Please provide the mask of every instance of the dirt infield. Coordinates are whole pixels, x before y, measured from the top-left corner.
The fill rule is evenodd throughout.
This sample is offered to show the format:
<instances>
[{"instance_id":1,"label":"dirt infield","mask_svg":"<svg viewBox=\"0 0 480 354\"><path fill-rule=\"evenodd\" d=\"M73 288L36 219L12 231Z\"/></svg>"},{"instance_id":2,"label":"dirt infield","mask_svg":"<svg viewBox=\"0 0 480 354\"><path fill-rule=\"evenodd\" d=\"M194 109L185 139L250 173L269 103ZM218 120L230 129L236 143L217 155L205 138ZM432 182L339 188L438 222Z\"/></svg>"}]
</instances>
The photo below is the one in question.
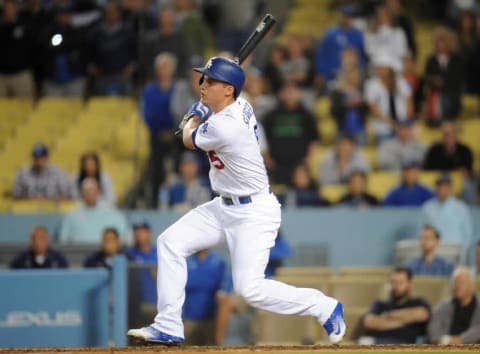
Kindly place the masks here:
<instances>
[{"instance_id":1,"label":"dirt infield","mask_svg":"<svg viewBox=\"0 0 480 354\"><path fill-rule=\"evenodd\" d=\"M210 353L215 354L237 354L248 353L271 354L279 353L286 354L324 354L328 353L349 354L363 354L370 353L381 354L404 353L416 354L427 353L440 353L459 354L467 352L476 353L480 353L480 345L475 345L444 346L418 345L382 346L355 346L347 345L333 346L327 345L317 346L242 346L220 347L202 347L188 346L176 347L154 346L114 348L54 348L10 349L0 349L0 354L75 354L124 354L135 353L150 354L164 352L190 354Z\"/></svg>"}]
</instances>

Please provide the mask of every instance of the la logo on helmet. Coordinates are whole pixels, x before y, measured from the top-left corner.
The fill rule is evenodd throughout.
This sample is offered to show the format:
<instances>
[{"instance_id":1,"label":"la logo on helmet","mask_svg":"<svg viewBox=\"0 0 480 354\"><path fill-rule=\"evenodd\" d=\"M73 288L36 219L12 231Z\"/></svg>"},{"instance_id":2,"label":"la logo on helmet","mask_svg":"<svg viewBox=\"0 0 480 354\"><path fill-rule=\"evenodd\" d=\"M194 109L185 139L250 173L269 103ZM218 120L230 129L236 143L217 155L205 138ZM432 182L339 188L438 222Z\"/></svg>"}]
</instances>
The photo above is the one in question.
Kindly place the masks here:
<instances>
[{"instance_id":1,"label":"la logo on helmet","mask_svg":"<svg viewBox=\"0 0 480 354\"><path fill-rule=\"evenodd\" d=\"M213 64L212 59L211 59L207 62L206 67L206 69L210 69Z\"/></svg>"}]
</instances>

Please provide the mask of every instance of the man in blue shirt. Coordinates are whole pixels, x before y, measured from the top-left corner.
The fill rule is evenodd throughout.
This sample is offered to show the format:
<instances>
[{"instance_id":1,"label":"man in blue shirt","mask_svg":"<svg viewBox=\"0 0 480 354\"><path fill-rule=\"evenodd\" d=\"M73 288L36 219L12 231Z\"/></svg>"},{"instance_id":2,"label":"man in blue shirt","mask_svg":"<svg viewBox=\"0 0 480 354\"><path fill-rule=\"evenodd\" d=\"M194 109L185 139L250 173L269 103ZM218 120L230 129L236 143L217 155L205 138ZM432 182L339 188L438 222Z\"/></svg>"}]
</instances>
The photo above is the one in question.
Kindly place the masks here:
<instances>
[{"instance_id":1,"label":"man in blue shirt","mask_svg":"<svg viewBox=\"0 0 480 354\"><path fill-rule=\"evenodd\" d=\"M425 226L422 230L420 237L422 252L422 256L412 261L408 266L414 275L441 276L450 276L453 271L454 265L440 257L436 256L436 254L440 240L440 234L433 226Z\"/></svg>"},{"instance_id":2,"label":"man in blue shirt","mask_svg":"<svg viewBox=\"0 0 480 354\"><path fill-rule=\"evenodd\" d=\"M158 55L155 59L155 81L147 85L143 91L141 109L144 121L148 128L150 133L150 159L149 163L150 181L152 190L151 194L152 198L150 202L152 207L156 207L158 194L160 185L164 182L166 172L164 164L166 159L171 155L175 145L174 131L175 121L171 109L171 102L176 85L175 76L177 65L177 58L172 54L167 51Z\"/></svg>"},{"instance_id":3,"label":"man in blue shirt","mask_svg":"<svg viewBox=\"0 0 480 354\"><path fill-rule=\"evenodd\" d=\"M187 279L185 300L183 310L186 344L193 345L208 345L221 344L225 335L232 306L228 295L232 290L232 284L229 273L224 261L217 255L206 250L202 250L187 259L187 265L188 275Z\"/></svg>"},{"instance_id":4,"label":"man in blue shirt","mask_svg":"<svg viewBox=\"0 0 480 354\"><path fill-rule=\"evenodd\" d=\"M141 267L137 269L137 276L139 295L141 302L156 305L157 300L156 279L157 252L156 248L152 244L152 234L150 225L145 219L134 223L132 227L134 234L134 246L128 249L127 253L132 261L136 263Z\"/></svg>"},{"instance_id":5,"label":"man in blue shirt","mask_svg":"<svg viewBox=\"0 0 480 354\"><path fill-rule=\"evenodd\" d=\"M420 164L415 161L410 161L403 164L402 183L390 191L384 199L383 204L385 206L410 207L422 206L425 202L434 197L434 192L419 183L419 172Z\"/></svg>"},{"instance_id":6,"label":"man in blue shirt","mask_svg":"<svg viewBox=\"0 0 480 354\"><path fill-rule=\"evenodd\" d=\"M349 48L354 48L357 52L361 66L364 67L367 61L367 56L365 51L363 34L360 30L353 28L353 17L356 11L355 5L350 4L345 4L340 9L342 15L339 26L328 29L316 49L315 56L315 69L325 82L329 82L335 79L341 65L341 54L344 49Z\"/></svg>"},{"instance_id":7,"label":"man in blue shirt","mask_svg":"<svg viewBox=\"0 0 480 354\"><path fill-rule=\"evenodd\" d=\"M461 264L466 264L468 252L473 236L473 224L471 212L466 204L462 201L454 197L451 178L448 174L441 174L436 182L436 197L424 204L422 208L422 212L421 225L432 225L441 233L443 240L456 242L462 246L462 251L460 260Z\"/></svg>"}]
</instances>

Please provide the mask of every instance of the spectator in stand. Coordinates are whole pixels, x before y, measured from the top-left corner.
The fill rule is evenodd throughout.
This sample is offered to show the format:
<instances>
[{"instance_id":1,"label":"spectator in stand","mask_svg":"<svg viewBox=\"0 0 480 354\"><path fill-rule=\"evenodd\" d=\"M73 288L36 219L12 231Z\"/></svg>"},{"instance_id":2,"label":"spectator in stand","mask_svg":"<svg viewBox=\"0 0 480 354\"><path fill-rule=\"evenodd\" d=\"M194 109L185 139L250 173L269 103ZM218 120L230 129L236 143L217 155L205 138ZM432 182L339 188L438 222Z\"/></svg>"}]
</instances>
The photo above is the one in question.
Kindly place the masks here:
<instances>
[{"instance_id":1,"label":"spectator in stand","mask_svg":"<svg viewBox=\"0 0 480 354\"><path fill-rule=\"evenodd\" d=\"M430 189L419 182L420 167L420 163L414 160L403 162L402 179L400 185L392 189L386 196L383 202L383 206L406 207L420 207L427 201L433 198L436 195Z\"/></svg>"},{"instance_id":2,"label":"spectator in stand","mask_svg":"<svg viewBox=\"0 0 480 354\"><path fill-rule=\"evenodd\" d=\"M83 205L66 215L61 224L59 235L59 239L62 243L83 244L89 244L96 243L100 234L107 228L115 228L124 240L125 239L127 230L127 222L124 216L118 211L110 207L100 199L100 191L98 183L96 179L92 177L85 178L81 185L82 199Z\"/></svg>"},{"instance_id":3,"label":"spectator in stand","mask_svg":"<svg viewBox=\"0 0 480 354\"><path fill-rule=\"evenodd\" d=\"M458 16L456 29L459 42L459 53L465 66L464 75L464 82L466 87L466 93L473 94L478 93L478 84L479 78L475 75L478 65L477 61L480 60L479 54L477 49L480 44L480 39L477 32L476 19L476 13L472 10L463 10Z\"/></svg>"},{"instance_id":4,"label":"spectator in stand","mask_svg":"<svg viewBox=\"0 0 480 354\"><path fill-rule=\"evenodd\" d=\"M62 254L50 248L50 240L49 233L46 227L42 226L37 226L32 229L29 249L18 254L12 261L10 265L11 269L21 269L56 268L68 268L68 262Z\"/></svg>"},{"instance_id":5,"label":"spectator in stand","mask_svg":"<svg viewBox=\"0 0 480 354\"><path fill-rule=\"evenodd\" d=\"M296 165L304 161L307 161L310 153L318 143L319 139L315 117L302 105L300 98L300 91L297 85L292 82L288 82L281 89L279 95L280 102L275 109L266 115L263 124L268 143L269 149L268 155L266 158L266 166L276 183L286 184L290 184L293 171Z\"/></svg>"},{"instance_id":6,"label":"spectator in stand","mask_svg":"<svg viewBox=\"0 0 480 354\"><path fill-rule=\"evenodd\" d=\"M70 183L66 174L61 170L53 165L49 161L49 152L47 147L41 143L37 143L32 150L32 166L21 168L16 177L13 189L13 197L17 199L57 200L70 199Z\"/></svg>"},{"instance_id":7,"label":"spectator in stand","mask_svg":"<svg viewBox=\"0 0 480 354\"><path fill-rule=\"evenodd\" d=\"M437 126L446 120L455 120L458 116L461 110L461 96L464 91L464 64L457 50L458 44L453 33L442 27L437 27L434 32L434 52L428 57L424 71L424 80L426 88L426 117L427 123L433 126Z\"/></svg>"},{"instance_id":8,"label":"spectator in stand","mask_svg":"<svg viewBox=\"0 0 480 354\"><path fill-rule=\"evenodd\" d=\"M109 174L103 170L102 171L100 160L98 154L94 152L87 152L80 157L80 167L79 172L75 175L73 179L72 194L74 199L79 199L81 195L81 185L86 178L94 178L97 182L99 186L102 200L106 202L108 205L115 206L116 198L112 180Z\"/></svg>"},{"instance_id":9,"label":"spectator in stand","mask_svg":"<svg viewBox=\"0 0 480 354\"><path fill-rule=\"evenodd\" d=\"M376 7L374 18L365 35L365 49L370 59L374 58L381 53L392 57L395 62L402 63L408 51L407 40L405 33L402 28L394 26L392 14L384 4L381 4Z\"/></svg>"},{"instance_id":10,"label":"spectator in stand","mask_svg":"<svg viewBox=\"0 0 480 354\"><path fill-rule=\"evenodd\" d=\"M177 76L182 77L188 77L187 73L192 70L188 66L190 62L191 52L188 41L184 34L176 30L175 25L175 15L172 8L166 5L161 8L158 14L158 19L159 25L158 30L152 31L146 34L142 46L142 60L140 67L141 82L147 82L155 78L155 61L159 54L166 52L171 53L176 57L177 65Z\"/></svg>"},{"instance_id":11,"label":"spectator in stand","mask_svg":"<svg viewBox=\"0 0 480 354\"><path fill-rule=\"evenodd\" d=\"M473 170L473 154L471 149L466 145L458 141L458 130L454 123L450 122L446 122L442 124L442 141L435 143L428 149L424 162L424 169L429 170L454 171L460 171L465 175L470 175Z\"/></svg>"},{"instance_id":12,"label":"spectator in stand","mask_svg":"<svg viewBox=\"0 0 480 354\"><path fill-rule=\"evenodd\" d=\"M175 124L175 120L172 114L171 107L172 98L176 87L176 82L174 78L177 67L177 61L175 56L171 53L165 52L157 56L154 63L156 76L156 80L145 87L142 99L142 108L143 118L150 132L150 154L149 169L152 199L150 202L152 207L156 207L161 184L165 181L166 173L165 169L166 160L172 155L175 145L175 138L174 134Z\"/></svg>"},{"instance_id":13,"label":"spectator in stand","mask_svg":"<svg viewBox=\"0 0 480 354\"><path fill-rule=\"evenodd\" d=\"M135 33L140 35L144 31L148 32L149 31L154 30L158 27L157 14L157 2L153 0L124 0L120 2L121 6L123 20L133 29Z\"/></svg>"},{"instance_id":14,"label":"spectator in stand","mask_svg":"<svg viewBox=\"0 0 480 354\"><path fill-rule=\"evenodd\" d=\"M142 302L147 304L156 305L157 300L156 283L156 275L157 253L156 247L152 243L152 233L150 225L146 220L140 220L132 224L134 242L134 246L127 250L127 254L130 260L142 266L142 268L137 271L139 297Z\"/></svg>"},{"instance_id":15,"label":"spectator in stand","mask_svg":"<svg viewBox=\"0 0 480 354\"><path fill-rule=\"evenodd\" d=\"M428 321L430 317L430 308L427 302L422 298L417 298L411 297L412 287L412 274L409 268L399 268L395 269L391 276L390 285L391 285L390 298L385 301L379 300L375 301L368 312L363 319L363 325L366 331L366 335L373 337L375 344L390 344L415 343L425 335Z\"/></svg>"},{"instance_id":16,"label":"spectator in stand","mask_svg":"<svg viewBox=\"0 0 480 354\"><path fill-rule=\"evenodd\" d=\"M84 262L84 267L89 268L102 267L106 268L110 270L113 264L113 258L118 255L123 254L128 257L123 248L121 244L120 237L118 231L114 228L107 228L101 233L102 239L101 249L95 252L87 257Z\"/></svg>"},{"instance_id":17,"label":"spectator in stand","mask_svg":"<svg viewBox=\"0 0 480 354\"><path fill-rule=\"evenodd\" d=\"M373 63L375 67L375 75L367 80L365 90L366 99L369 105L373 120L372 122L375 135L377 142L380 143L393 137L395 122L406 121L414 116L412 95L412 91L407 81L397 73L401 71L401 65L397 58L384 54L379 54L373 58Z\"/></svg>"},{"instance_id":18,"label":"spectator in stand","mask_svg":"<svg viewBox=\"0 0 480 354\"><path fill-rule=\"evenodd\" d=\"M365 145L367 140L366 131L366 117L368 110L368 105L363 96L363 86L361 73L358 67L343 67L340 72L337 86L333 91L331 97L331 112L337 124L337 135L350 135L354 137L355 141L358 145Z\"/></svg>"},{"instance_id":19,"label":"spectator in stand","mask_svg":"<svg viewBox=\"0 0 480 354\"><path fill-rule=\"evenodd\" d=\"M32 71L34 54L33 39L33 35L29 28L19 15L19 3L15 0L3 0L3 7L2 16L0 20L0 40L3 50L0 59L0 97L11 96L34 98L34 84Z\"/></svg>"},{"instance_id":20,"label":"spectator in stand","mask_svg":"<svg viewBox=\"0 0 480 354\"><path fill-rule=\"evenodd\" d=\"M468 268L460 267L453 272L453 289L451 298L446 299L437 306L433 312L428 328L428 338L431 343L446 345L457 345L467 343L480 343L480 300L475 293L475 287L474 278L471 271Z\"/></svg>"},{"instance_id":21,"label":"spectator in stand","mask_svg":"<svg viewBox=\"0 0 480 354\"><path fill-rule=\"evenodd\" d=\"M180 178L171 185L167 187L166 193L168 193L168 206L178 212L185 212L190 210L201 204L205 203L211 199L211 192L208 186L208 182L199 178L199 161L197 155L191 151L186 151L181 155L179 170L180 168Z\"/></svg>"},{"instance_id":22,"label":"spectator in stand","mask_svg":"<svg viewBox=\"0 0 480 354\"><path fill-rule=\"evenodd\" d=\"M417 56L417 46L415 38L415 31L414 24L410 17L406 13L402 7L402 0L385 0L384 3L387 11L392 19L393 25L403 30L405 34L408 48L414 60Z\"/></svg>"},{"instance_id":23,"label":"spectator in stand","mask_svg":"<svg viewBox=\"0 0 480 354\"><path fill-rule=\"evenodd\" d=\"M444 240L459 243L462 247L462 251L460 259L461 264L466 264L468 252L473 235L473 220L469 208L463 201L459 200L453 196L452 183L449 174L441 174L436 181L436 197L424 204L422 210L421 225L431 225L438 230Z\"/></svg>"},{"instance_id":24,"label":"spectator in stand","mask_svg":"<svg viewBox=\"0 0 480 354\"><path fill-rule=\"evenodd\" d=\"M417 70L417 64L412 54L408 52L403 61L403 77L408 83L410 87L412 92L413 102L414 107L413 112L416 117L420 114L423 108L423 103L424 95L423 91L424 85L423 80Z\"/></svg>"},{"instance_id":25,"label":"spectator in stand","mask_svg":"<svg viewBox=\"0 0 480 354\"><path fill-rule=\"evenodd\" d=\"M300 41L298 36L290 35L288 39L286 48L287 56L286 60L282 62L279 68L284 82L289 81L293 81L300 87L311 86L311 70L312 64L305 55Z\"/></svg>"},{"instance_id":26,"label":"spectator in stand","mask_svg":"<svg viewBox=\"0 0 480 354\"><path fill-rule=\"evenodd\" d=\"M247 95L247 99L250 103L254 109L255 115L258 121L263 122L265 115L269 112L274 109L277 102L276 98L272 93L267 92L265 79L259 71L254 68L252 68L246 72L247 76L244 88L241 95Z\"/></svg>"},{"instance_id":27,"label":"spectator in stand","mask_svg":"<svg viewBox=\"0 0 480 354\"><path fill-rule=\"evenodd\" d=\"M442 124L442 141L433 144L428 150L426 154L423 166L425 170L438 170L442 171L459 172L463 177L464 188L462 192L464 200L470 204L474 204L476 199L475 182L473 175L473 154L470 147L458 141L458 130L454 123L450 122L446 122Z\"/></svg>"},{"instance_id":28,"label":"spectator in stand","mask_svg":"<svg viewBox=\"0 0 480 354\"><path fill-rule=\"evenodd\" d=\"M426 149L424 145L414 137L414 132L415 126L414 121L408 120L396 124L396 137L381 144L377 150L378 156L378 165L379 169L386 170L400 171L402 169L402 165L407 161L423 161Z\"/></svg>"},{"instance_id":29,"label":"spectator in stand","mask_svg":"<svg viewBox=\"0 0 480 354\"><path fill-rule=\"evenodd\" d=\"M358 170L354 170L351 174L349 178L348 187L348 192L338 201L337 205L341 206L345 206L357 208L367 208L372 206L376 206L380 203L377 198L367 192L367 175L364 171Z\"/></svg>"},{"instance_id":30,"label":"spectator in stand","mask_svg":"<svg viewBox=\"0 0 480 354\"><path fill-rule=\"evenodd\" d=\"M217 345L222 344L228 327L229 318L231 313L231 302L228 294L232 291L232 284L224 261L218 256L208 250L202 250L187 258L187 270L188 274L187 279L185 298L183 309L183 317L185 332L186 344L193 345Z\"/></svg>"},{"instance_id":31,"label":"spectator in stand","mask_svg":"<svg viewBox=\"0 0 480 354\"><path fill-rule=\"evenodd\" d=\"M254 24L262 5L260 0L244 0L240 1L236 0L223 0L218 2L219 11L218 26L218 32L215 32L217 40L216 47L221 50L228 51L234 53L240 48L251 33L251 29Z\"/></svg>"},{"instance_id":32,"label":"spectator in stand","mask_svg":"<svg viewBox=\"0 0 480 354\"><path fill-rule=\"evenodd\" d=\"M280 204L285 207L313 207L328 206L331 204L327 200L320 195L318 186L312 178L308 167L305 163L301 163L295 167L292 178L292 188L287 191L286 194L278 196Z\"/></svg>"},{"instance_id":33,"label":"spectator in stand","mask_svg":"<svg viewBox=\"0 0 480 354\"><path fill-rule=\"evenodd\" d=\"M24 4L23 10L20 15L21 19L22 19L32 35L32 44L34 44L35 48L34 50L41 50L36 44L39 44L39 38L43 31L50 26L53 20L53 14L50 8L48 10L41 0L26 0ZM42 69L39 60L41 57L40 55L35 59L33 70L35 85L38 93L40 92L41 82L43 78Z\"/></svg>"},{"instance_id":34,"label":"spectator in stand","mask_svg":"<svg viewBox=\"0 0 480 354\"><path fill-rule=\"evenodd\" d=\"M54 96L83 97L85 89L85 78L84 80L86 61L85 55L86 47L84 30L73 28L70 19L71 14L67 8L56 8L54 11L54 20L43 28L39 36L40 56L40 64L43 78L42 87L44 96Z\"/></svg>"},{"instance_id":35,"label":"spectator in stand","mask_svg":"<svg viewBox=\"0 0 480 354\"><path fill-rule=\"evenodd\" d=\"M179 30L189 41L189 46L191 49L191 54L206 57L209 52L214 48L214 38L209 28L203 20L198 11L198 2L194 0L175 0L174 2L176 25L178 26Z\"/></svg>"},{"instance_id":36,"label":"spectator in stand","mask_svg":"<svg viewBox=\"0 0 480 354\"><path fill-rule=\"evenodd\" d=\"M287 53L284 47L277 45L272 50L268 58L264 71L265 76L269 85L269 89L274 93L278 93L284 84L283 77L280 68L286 60Z\"/></svg>"},{"instance_id":37,"label":"spectator in stand","mask_svg":"<svg viewBox=\"0 0 480 354\"><path fill-rule=\"evenodd\" d=\"M336 145L326 155L320 166L319 172L320 184L337 184L346 183L353 171L359 170L367 173L371 170L367 160L355 144L352 136L345 135L338 138Z\"/></svg>"},{"instance_id":38,"label":"spectator in stand","mask_svg":"<svg viewBox=\"0 0 480 354\"><path fill-rule=\"evenodd\" d=\"M367 56L365 51L364 36L361 31L353 27L353 21L356 11L356 7L352 4L347 3L340 7L341 18L338 26L327 29L322 39L317 46L315 53L315 70L318 77L318 84L320 88L326 88L336 77L341 66L341 53L346 48L352 47L356 49L359 55L361 67L363 68L367 61Z\"/></svg>"},{"instance_id":39,"label":"spectator in stand","mask_svg":"<svg viewBox=\"0 0 480 354\"><path fill-rule=\"evenodd\" d=\"M103 22L92 32L89 43L90 61L88 67L88 72L93 80L93 93L96 95L112 95L127 96L132 94L133 90L133 77L136 67L136 57L137 51L135 38L133 30L122 20L120 10L120 5L113 0L109 0L105 5Z\"/></svg>"},{"instance_id":40,"label":"spectator in stand","mask_svg":"<svg viewBox=\"0 0 480 354\"><path fill-rule=\"evenodd\" d=\"M176 125L179 124L185 113L191 106L194 103L200 98L200 88L199 81L202 75L202 74L190 69L188 78L179 78L176 82L170 102L170 110L174 118ZM193 55L190 60L190 67L200 67L204 65L203 58L200 56Z\"/></svg>"},{"instance_id":41,"label":"spectator in stand","mask_svg":"<svg viewBox=\"0 0 480 354\"><path fill-rule=\"evenodd\" d=\"M420 234L420 241L422 253L422 256L410 262L408 266L415 276L421 275L432 276L450 276L454 268L453 264L442 258L436 255L440 241L440 234L434 227L426 225L428 226L424 226Z\"/></svg>"}]
</instances>

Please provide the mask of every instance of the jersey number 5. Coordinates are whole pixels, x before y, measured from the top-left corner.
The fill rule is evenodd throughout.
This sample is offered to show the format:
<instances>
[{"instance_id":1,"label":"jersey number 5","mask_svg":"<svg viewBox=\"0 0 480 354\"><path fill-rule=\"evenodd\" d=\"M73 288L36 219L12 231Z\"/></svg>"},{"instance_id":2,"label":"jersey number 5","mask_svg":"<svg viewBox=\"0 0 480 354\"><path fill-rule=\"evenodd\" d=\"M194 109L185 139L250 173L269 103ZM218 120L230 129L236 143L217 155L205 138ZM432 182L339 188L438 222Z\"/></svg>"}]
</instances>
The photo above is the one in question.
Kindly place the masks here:
<instances>
[{"instance_id":1,"label":"jersey number 5","mask_svg":"<svg viewBox=\"0 0 480 354\"><path fill-rule=\"evenodd\" d=\"M224 169L225 165L224 164L213 150L209 150L211 151L208 151L208 156L211 163L215 168L220 170L223 169Z\"/></svg>"}]
</instances>

